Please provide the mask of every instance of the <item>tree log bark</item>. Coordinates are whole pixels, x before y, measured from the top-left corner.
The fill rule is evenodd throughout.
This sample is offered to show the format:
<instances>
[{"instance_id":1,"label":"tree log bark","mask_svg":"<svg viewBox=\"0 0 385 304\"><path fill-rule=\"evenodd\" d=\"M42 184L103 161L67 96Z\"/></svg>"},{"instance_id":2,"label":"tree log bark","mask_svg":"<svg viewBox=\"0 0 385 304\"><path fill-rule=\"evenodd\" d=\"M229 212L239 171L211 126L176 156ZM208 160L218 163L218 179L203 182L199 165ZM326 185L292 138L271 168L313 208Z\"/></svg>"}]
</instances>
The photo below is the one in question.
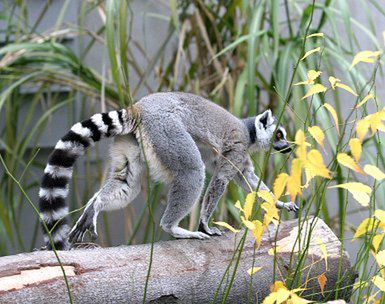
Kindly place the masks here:
<instances>
[{"instance_id":1,"label":"tree log bark","mask_svg":"<svg viewBox=\"0 0 385 304\"><path fill-rule=\"evenodd\" d=\"M300 229L298 219L281 223L278 229L272 226L264 233L260 247L256 248L255 241L251 233L247 233L243 250L226 303L254 303L259 302L270 293L270 286L274 280L274 257L268 253L277 239L277 251L275 280L294 279L297 265L304 261L297 271L306 290L301 295L316 301L332 300L336 297L349 301L351 286L355 279L355 274L351 267L347 253L341 249L340 241L321 219L312 218L301 222ZM151 271L146 296L146 303L212 303L218 290L218 296L215 302L222 302L229 287L236 262L236 254L228 273L224 275L243 232L235 234L228 232L220 237L213 237L209 240L174 240L155 243ZM80 249L63 252L58 252L67 274L74 303L142 303L150 257L150 244L110 248ZM39 251L0 258L0 303L68 303L69 299L61 270L53 252ZM322 272L326 274L327 280L324 292L322 295L317 278ZM251 277L246 271L254 265L263 267ZM325 245L327 253L327 268L320 245L320 240ZM302 252L308 247L307 254L301 258L298 252L299 246ZM301 239L301 246L296 240L299 234ZM310 240L310 246L305 245ZM219 288L222 277L223 281Z\"/></svg>"}]
</instances>

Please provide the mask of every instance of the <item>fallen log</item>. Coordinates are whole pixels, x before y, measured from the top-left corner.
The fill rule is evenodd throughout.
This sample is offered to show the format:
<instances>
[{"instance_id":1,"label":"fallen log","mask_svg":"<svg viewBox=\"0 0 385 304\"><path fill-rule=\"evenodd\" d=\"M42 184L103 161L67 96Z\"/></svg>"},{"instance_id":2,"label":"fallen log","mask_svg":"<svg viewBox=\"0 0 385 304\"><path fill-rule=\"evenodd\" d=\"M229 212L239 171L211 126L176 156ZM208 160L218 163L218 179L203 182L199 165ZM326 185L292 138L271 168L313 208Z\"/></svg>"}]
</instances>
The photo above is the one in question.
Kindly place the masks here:
<instances>
[{"instance_id":1,"label":"fallen log","mask_svg":"<svg viewBox=\"0 0 385 304\"><path fill-rule=\"evenodd\" d=\"M347 253L341 250L341 242L320 218L312 218L301 222L294 220L281 223L278 229L272 225L264 234L259 248L255 246L255 241L251 233L247 233L243 250L231 285L238 254L233 254L242 237L242 231L236 234L229 232L220 237L214 237L209 240L183 240L163 241L154 244L152 265L146 293L146 303L212 303L217 293L215 302L238 303L254 303L259 302L270 293L270 287L274 280L294 279L299 276L305 290L301 295L316 301L333 300L338 293L338 298L348 301L355 275L351 268ZM151 244L109 248L81 249L58 253L65 269L74 303L142 303L149 264ZM39 251L0 258L0 303L68 303L69 299L61 269L53 252ZM324 273L327 280L322 294L317 278ZM276 243L276 266L274 272L274 256L268 252ZM251 276L246 271L254 266L262 269ZM298 242L298 230L300 234L301 242ZM326 247L326 258L322 249Z\"/></svg>"}]
</instances>

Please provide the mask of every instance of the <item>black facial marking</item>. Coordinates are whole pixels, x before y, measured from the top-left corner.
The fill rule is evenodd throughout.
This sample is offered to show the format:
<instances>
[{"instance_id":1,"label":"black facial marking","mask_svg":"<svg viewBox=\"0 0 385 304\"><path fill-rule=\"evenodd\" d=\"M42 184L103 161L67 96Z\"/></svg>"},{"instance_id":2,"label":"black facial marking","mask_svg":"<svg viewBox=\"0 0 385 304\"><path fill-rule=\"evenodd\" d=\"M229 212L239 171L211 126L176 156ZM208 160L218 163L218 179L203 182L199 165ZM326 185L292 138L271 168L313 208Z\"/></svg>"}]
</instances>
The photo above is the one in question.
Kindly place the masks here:
<instances>
[{"instance_id":1,"label":"black facial marking","mask_svg":"<svg viewBox=\"0 0 385 304\"><path fill-rule=\"evenodd\" d=\"M282 131L278 130L276 133L276 138L275 136L276 141L278 141L284 139L284 137Z\"/></svg>"},{"instance_id":2,"label":"black facial marking","mask_svg":"<svg viewBox=\"0 0 385 304\"><path fill-rule=\"evenodd\" d=\"M256 127L255 125L257 122L255 117L250 117L242 120L244 123L248 131L250 139L250 144L254 144L256 140Z\"/></svg>"},{"instance_id":3,"label":"black facial marking","mask_svg":"<svg viewBox=\"0 0 385 304\"><path fill-rule=\"evenodd\" d=\"M256 128L253 120L252 122L248 124L248 132L249 130L250 141L252 144L255 143L256 139Z\"/></svg>"}]
</instances>

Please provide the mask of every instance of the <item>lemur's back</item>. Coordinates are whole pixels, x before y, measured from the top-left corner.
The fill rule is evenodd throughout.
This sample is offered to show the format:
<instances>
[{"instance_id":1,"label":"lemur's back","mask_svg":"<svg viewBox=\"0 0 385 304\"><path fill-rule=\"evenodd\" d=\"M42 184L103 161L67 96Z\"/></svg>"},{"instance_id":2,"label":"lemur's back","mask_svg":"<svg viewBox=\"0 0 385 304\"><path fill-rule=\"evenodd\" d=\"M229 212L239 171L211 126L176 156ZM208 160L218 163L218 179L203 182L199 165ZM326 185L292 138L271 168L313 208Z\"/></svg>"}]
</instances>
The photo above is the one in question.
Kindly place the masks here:
<instances>
[{"instance_id":1,"label":"lemur's back","mask_svg":"<svg viewBox=\"0 0 385 304\"><path fill-rule=\"evenodd\" d=\"M240 140L246 142L247 131L242 121L221 107L210 101L200 96L192 94L179 92L166 92L152 94L144 97L138 102L135 105L139 112L144 130L149 125L168 123L168 125L177 124L182 124L190 135L196 140L219 148L231 137L236 137Z\"/></svg>"}]
</instances>

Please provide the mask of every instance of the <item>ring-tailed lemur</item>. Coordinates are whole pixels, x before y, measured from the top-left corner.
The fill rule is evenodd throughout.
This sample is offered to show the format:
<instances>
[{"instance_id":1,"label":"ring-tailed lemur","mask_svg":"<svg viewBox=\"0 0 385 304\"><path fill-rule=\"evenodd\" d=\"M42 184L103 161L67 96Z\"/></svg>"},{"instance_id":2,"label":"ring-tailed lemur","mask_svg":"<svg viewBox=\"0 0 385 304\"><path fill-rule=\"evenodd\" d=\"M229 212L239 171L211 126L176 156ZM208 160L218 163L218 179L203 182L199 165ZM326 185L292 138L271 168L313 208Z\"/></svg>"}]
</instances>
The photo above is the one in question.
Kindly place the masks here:
<instances>
[{"instance_id":1,"label":"ring-tailed lemur","mask_svg":"<svg viewBox=\"0 0 385 304\"><path fill-rule=\"evenodd\" d=\"M93 115L90 119L75 124L65 136L58 142L49 158L44 174L39 193L41 215L49 229L53 229L52 236L56 249L69 249L70 243L81 242L85 233L88 229L93 237L97 237L96 226L97 217L100 211L123 208L139 194L141 186L141 175L145 170L147 160L151 177L169 184L168 203L160 224L163 230L178 238L192 238L205 239L213 235L220 235L222 231L208 225L211 216L229 181L233 180L246 191L255 190L259 183L259 179L255 174L249 152L268 148L272 141L274 149L285 153L290 151L285 129L280 125L272 139L276 126L276 120L269 109L258 116L244 119L237 118L221 107L199 96L191 94L167 92L148 95L128 109ZM76 159L85 153L85 149L104 137L116 137L111 149L111 171L110 176L100 189L88 202L83 213L71 231L64 218L68 212L65 200L68 194L68 186ZM203 197L198 231L188 231L178 226L179 222L187 215L192 207L200 198L204 185L205 169L212 171L212 178ZM299 210L294 202L284 203L278 200L277 207L293 211ZM260 189L271 190L261 181ZM46 235L45 242L51 248Z\"/></svg>"}]
</instances>

